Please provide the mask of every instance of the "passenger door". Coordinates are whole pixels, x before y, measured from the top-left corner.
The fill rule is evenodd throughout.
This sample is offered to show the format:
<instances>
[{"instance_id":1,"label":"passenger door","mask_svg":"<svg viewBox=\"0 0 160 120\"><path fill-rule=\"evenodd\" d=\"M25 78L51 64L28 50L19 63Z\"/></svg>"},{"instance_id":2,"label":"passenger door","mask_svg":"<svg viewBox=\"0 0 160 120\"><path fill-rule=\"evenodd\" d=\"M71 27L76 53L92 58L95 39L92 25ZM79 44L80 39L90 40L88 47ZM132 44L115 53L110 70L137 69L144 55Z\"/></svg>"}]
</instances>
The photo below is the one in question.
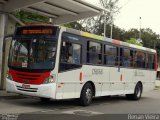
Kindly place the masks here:
<instances>
[{"instance_id":1,"label":"passenger door","mask_svg":"<svg viewBox=\"0 0 160 120\"><path fill-rule=\"evenodd\" d=\"M119 66L118 68L119 63L118 65L119 55L119 48L117 46L111 45L105 45L105 55L104 59L105 57L104 63L108 66L109 70L109 75L110 89L109 87L110 93L111 95L115 95L120 93L121 94L124 90L124 85L121 80L121 72ZM103 88L104 90L104 87Z\"/></svg>"},{"instance_id":2,"label":"passenger door","mask_svg":"<svg viewBox=\"0 0 160 120\"><path fill-rule=\"evenodd\" d=\"M123 85L124 83L124 87L125 93L124 91L125 95L127 93L132 93L134 91L135 85L134 80L133 82L134 78L135 71L134 66L135 68L134 63L135 65L134 59L135 51L134 51L130 48L121 48L120 57L121 57L120 62L121 69L122 81Z\"/></svg>"},{"instance_id":3,"label":"passenger door","mask_svg":"<svg viewBox=\"0 0 160 120\"><path fill-rule=\"evenodd\" d=\"M81 66L81 61L82 55L81 57L82 45L78 42L79 40L79 38L76 38L76 37L69 34L64 34L64 36L62 38L61 50L60 57L58 80L58 85L57 92L63 92L61 97L64 99L69 98L75 98L76 96L76 83L77 85L80 81L79 78L80 76L82 64Z\"/></svg>"}]
</instances>

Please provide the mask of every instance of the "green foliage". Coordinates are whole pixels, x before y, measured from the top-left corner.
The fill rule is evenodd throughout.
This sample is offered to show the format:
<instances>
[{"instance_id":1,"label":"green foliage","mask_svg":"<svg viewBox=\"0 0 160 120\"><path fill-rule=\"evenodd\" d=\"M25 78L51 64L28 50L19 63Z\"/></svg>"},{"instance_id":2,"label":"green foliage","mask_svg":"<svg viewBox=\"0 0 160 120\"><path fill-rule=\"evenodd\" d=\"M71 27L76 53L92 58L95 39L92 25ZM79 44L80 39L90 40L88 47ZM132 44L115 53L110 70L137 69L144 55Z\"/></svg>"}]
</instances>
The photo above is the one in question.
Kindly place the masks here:
<instances>
[{"instance_id":1,"label":"green foliage","mask_svg":"<svg viewBox=\"0 0 160 120\"><path fill-rule=\"evenodd\" d=\"M157 45L159 41L158 39L158 35L149 28L145 29L142 29L142 37L143 43L145 47L152 48L156 47L156 43Z\"/></svg>"},{"instance_id":2,"label":"green foliage","mask_svg":"<svg viewBox=\"0 0 160 120\"><path fill-rule=\"evenodd\" d=\"M131 39L126 41L126 42L132 44L140 46L143 46L142 43L136 42L138 41L134 38L129 38Z\"/></svg>"},{"instance_id":3,"label":"green foliage","mask_svg":"<svg viewBox=\"0 0 160 120\"><path fill-rule=\"evenodd\" d=\"M139 30L134 28L133 28L129 30L124 32L122 40L123 39L125 41L126 41L132 38L138 39L139 37Z\"/></svg>"},{"instance_id":4,"label":"green foliage","mask_svg":"<svg viewBox=\"0 0 160 120\"><path fill-rule=\"evenodd\" d=\"M20 12L15 12L14 15L20 20L24 23L26 24L37 23L48 23L49 19L48 17L41 16L37 14L32 13L24 11L18 11Z\"/></svg>"},{"instance_id":5,"label":"green foliage","mask_svg":"<svg viewBox=\"0 0 160 120\"><path fill-rule=\"evenodd\" d=\"M112 33L112 37L115 39L123 41L125 40L122 38L126 37L124 36L125 32L125 30L118 27L114 25L113 28ZM108 23L106 26L106 37L109 37L110 39L111 27ZM102 32L103 34L103 29Z\"/></svg>"},{"instance_id":6,"label":"green foliage","mask_svg":"<svg viewBox=\"0 0 160 120\"><path fill-rule=\"evenodd\" d=\"M104 10L104 14L102 14L98 16L85 19L80 21L80 23L84 26L86 31L99 35L103 35L101 34L104 33L104 23L109 24L105 26L108 27L112 22L113 24L113 18L114 20L113 16L115 16L119 11L119 9L118 4L119 0L99 0L102 7L105 9L109 10L109 12L105 12ZM107 34L111 32L107 32L106 30L106 36L108 36Z\"/></svg>"},{"instance_id":7,"label":"green foliage","mask_svg":"<svg viewBox=\"0 0 160 120\"><path fill-rule=\"evenodd\" d=\"M72 22L70 23L65 24L61 25L69 28L72 28L78 30L85 31L85 28L82 26L83 25L78 22Z\"/></svg>"},{"instance_id":8,"label":"green foliage","mask_svg":"<svg viewBox=\"0 0 160 120\"><path fill-rule=\"evenodd\" d=\"M159 45L160 47L160 41L158 37L158 33L157 35L155 32L154 33L152 29L148 28L144 29L142 29L141 32L141 37L143 46L146 47L154 49L155 48L160 48ZM137 29L133 29L126 31L124 34L124 41L128 42L130 39L131 41L129 41L130 42L132 42L132 40L131 39L134 38L135 40L139 38L139 30ZM137 44L135 43L133 41L133 44Z\"/></svg>"}]
</instances>

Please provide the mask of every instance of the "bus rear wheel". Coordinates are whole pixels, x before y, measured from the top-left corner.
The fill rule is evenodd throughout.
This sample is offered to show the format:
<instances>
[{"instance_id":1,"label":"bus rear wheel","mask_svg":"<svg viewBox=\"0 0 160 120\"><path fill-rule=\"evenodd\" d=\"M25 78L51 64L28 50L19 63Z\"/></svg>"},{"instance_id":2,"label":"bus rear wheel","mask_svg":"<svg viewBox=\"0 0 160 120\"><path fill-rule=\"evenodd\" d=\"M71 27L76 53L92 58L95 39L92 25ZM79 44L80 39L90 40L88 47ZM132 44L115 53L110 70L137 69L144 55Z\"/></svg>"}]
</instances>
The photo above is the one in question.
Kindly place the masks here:
<instances>
[{"instance_id":1,"label":"bus rear wheel","mask_svg":"<svg viewBox=\"0 0 160 120\"><path fill-rule=\"evenodd\" d=\"M93 96L93 88L91 84L89 83L87 83L83 88L81 92L80 100L80 104L83 106L87 106L91 104Z\"/></svg>"},{"instance_id":2,"label":"bus rear wheel","mask_svg":"<svg viewBox=\"0 0 160 120\"><path fill-rule=\"evenodd\" d=\"M139 100L141 98L142 92L142 85L139 83L137 83L136 88L135 86L134 94L126 94L127 99L132 100Z\"/></svg>"}]
</instances>

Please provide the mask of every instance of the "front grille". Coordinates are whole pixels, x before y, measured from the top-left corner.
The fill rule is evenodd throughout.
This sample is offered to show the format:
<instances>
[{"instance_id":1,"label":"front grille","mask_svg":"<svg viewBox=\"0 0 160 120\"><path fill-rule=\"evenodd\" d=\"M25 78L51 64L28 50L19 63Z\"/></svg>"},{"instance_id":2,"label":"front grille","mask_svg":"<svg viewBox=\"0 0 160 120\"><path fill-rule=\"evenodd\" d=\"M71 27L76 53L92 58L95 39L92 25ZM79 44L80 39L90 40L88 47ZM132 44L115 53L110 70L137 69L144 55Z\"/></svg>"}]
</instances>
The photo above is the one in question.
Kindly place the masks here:
<instances>
[{"instance_id":1,"label":"front grille","mask_svg":"<svg viewBox=\"0 0 160 120\"><path fill-rule=\"evenodd\" d=\"M44 80L50 76L50 72L33 72L35 73L31 72L23 72L25 71L21 72L23 71L17 71L12 69L8 72L12 75L13 80L19 83L32 84L38 85L43 84Z\"/></svg>"},{"instance_id":2,"label":"front grille","mask_svg":"<svg viewBox=\"0 0 160 120\"><path fill-rule=\"evenodd\" d=\"M38 90L38 88L24 88L20 86L16 86L17 88L17 90L29 92L37 92Z\"/></svg>"},{"instance_id":3,"label":"front grille","mask_svg":"<svg viewBox=\"0 0 160 120\"><path fill-rule=\"evenodd\" d=\"M17 78L22 79L33 80L37 80L40 76L40 75L26 74L21 74L23 73L19 74L21 73L16 73L17 77Z\"/></svg>"}]
</instances>

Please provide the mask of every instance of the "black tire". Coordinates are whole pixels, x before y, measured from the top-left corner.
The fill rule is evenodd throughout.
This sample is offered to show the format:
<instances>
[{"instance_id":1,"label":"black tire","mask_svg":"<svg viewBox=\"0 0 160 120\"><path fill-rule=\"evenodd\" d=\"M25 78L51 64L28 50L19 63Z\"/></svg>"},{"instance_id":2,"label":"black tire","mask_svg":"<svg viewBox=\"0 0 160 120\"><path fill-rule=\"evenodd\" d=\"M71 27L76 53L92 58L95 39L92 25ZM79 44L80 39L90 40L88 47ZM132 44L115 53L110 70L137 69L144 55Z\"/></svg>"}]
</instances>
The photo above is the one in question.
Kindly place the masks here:
<instances>
[{"instance_id":1,"label":"black tire","mask_svg":"<svg viewBox=\"0 0 160 120\"><path fill-rule=\"evenodd\" d=\"M93 96L93 86L89 83L85 84L85 85L82 89L80 99L80 104L83 106L87 106L91 104Z\"/></svg>"},{"instance_id":2,"label":"black tire","mask_svg":"<svg viewBox=\"0 0 160 120\"><path fill-rule=\"evenodd\" d=\"M50 98L44 98L42 97L40 98L41 102L49 102L50 100Z\"/></svg>"},{"instance_id":3,"label":"black tire","mask_svg":"<svg viewBox=\"0 0 160 120\"><path fill-rule=\"evenodd\" d=\"M139 100L141 98L142 94L142 85L139 83L138 82L135 88L134 93L135 94L126 94L126 98L130 100Z\"/></svg>"}]
</instances>

